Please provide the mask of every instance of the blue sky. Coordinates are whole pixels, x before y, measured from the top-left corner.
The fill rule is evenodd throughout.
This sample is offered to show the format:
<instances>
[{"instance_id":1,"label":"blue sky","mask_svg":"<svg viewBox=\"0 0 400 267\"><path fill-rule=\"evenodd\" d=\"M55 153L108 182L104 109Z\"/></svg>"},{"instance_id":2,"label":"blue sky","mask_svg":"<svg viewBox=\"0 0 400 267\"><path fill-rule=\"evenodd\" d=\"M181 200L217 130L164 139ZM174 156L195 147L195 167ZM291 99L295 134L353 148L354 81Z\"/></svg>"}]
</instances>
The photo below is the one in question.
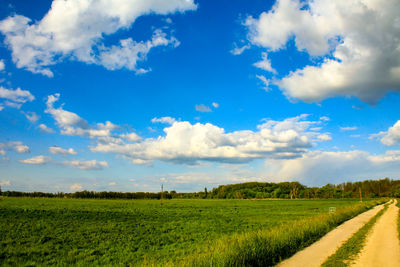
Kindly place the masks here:
<instances>
[{"instance_id":1,"label":"blue sky","mask_svg":"<svg viewBox=\"0 0 400 267\"><path fill-rule=\"evenodd\" d=\"M0 10L0 183L4 190L67 192L79 190L158 191L162 182L167 190L198 191L222 184L252 181L297 181L310 186L386 177L398 180L400 168L400 94L400 3L396 1L300 1L291 0L269 1L148 0L130 1L41 1L37 3L4 0Z\"/></svg>"}]
</instances>

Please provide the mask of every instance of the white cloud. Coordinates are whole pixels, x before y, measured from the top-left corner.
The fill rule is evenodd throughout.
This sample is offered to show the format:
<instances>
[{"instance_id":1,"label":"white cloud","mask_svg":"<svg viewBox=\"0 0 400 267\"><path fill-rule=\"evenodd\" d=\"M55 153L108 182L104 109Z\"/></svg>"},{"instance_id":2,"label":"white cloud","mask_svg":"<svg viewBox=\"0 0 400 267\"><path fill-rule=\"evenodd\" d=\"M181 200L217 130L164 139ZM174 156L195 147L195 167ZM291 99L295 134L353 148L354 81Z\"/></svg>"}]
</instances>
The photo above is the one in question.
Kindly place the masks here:
<instances>
[{"instance_id":1,"label":"white cloud","mask_svg":"<svg viewBox=\"0 0 400 267\"><path fill-rule=\"evenodd\" d=\"M392 146L400 144L400 120L398 120L394 125L389 128L387 132L381 132L377 134L373 134L369 137L372 138L380 138L381 143L387 146Z\"/></svg>"},{"instance_id":2,"label":"white cloud","mask_svg":"<svg viewBox=\"0 0 400 267\"><path fill-rule=\"evenodd\" d=\"M170 117L164 117L158 118L156 117L151 120L152 123L163 123L172 125L176 120L174 118Z\"/></svg>"},{"instance_id":3,"label":"white cloud","mask_svg":"<svg viewBox=\"0 0 400 267\"><path fill-rule=\"evenodd\" d=\"M30 152L30 148L26 145L25 145L21 142L11 142L13 147L16 152L21 154L28 153Z\"/></svg>"},{"instance_id":4,"label":"white cloud","mask_svg":"<svg viewBox=\"0 0 400 267\"><path fill-rule=\"evenodd\" d=\"M48 127L44 124L41 124L37 127L42 131L48 133L54 133L54 130Z\"/></svg>"},{"instance_id":5,"label":"white cloud","mask_svg":"<svg viewBox=\"0 0 400 267\"><path fill-rule=\"evenodd\" d=\"M358 129L358 127L354 126L348 126L346 127L339 127L341 131L353 131Z\"/></svg>"},{"instance_id":6,"label":"white cloud","mask_svg":"<svg viewBox=\"0 0 400 267\"><path fill-rule=\"evenodd\" d=\"M112 186L114 186L118 184L115 182L111 182L107 185Z\"/></svg>"},{"instance_id":7,"label":"white cloud","mask_svg":"<svg viewBox=\"0 0 400 267\"><path fill-rule=\"evenodd\" d=\"M132 132L133 133L126 134L122 134L118 137L125 139L129 141L136 142L141 140L141 136L140 138L136 133Z\"/></svg>"},{"instance_id":8,"label":"white cloud","mask_svg":"<svg viewBox=\"0 0 400 267\"><path fill-rule=\"evenodd\" d=\"M312 131L319 131L323 128L321 127L313 127L309 129Z\"/></svg>"},{"instance_id":9,"label":"white cloud","mask_svg":"<svg viewBox=\"0 0 400 267\"><path fill-rule=\"evenodd\" d=\"M62 108L62 106L58 108L54 108L54 103L58 101L60 96L58 93L53 95L49 95L46 104L47 108L44 112L51 114L56 121L59 127L65 129L63 130L68 131L68 128L75 126L78 126L79 128L86 129L88 128L88 123L76 114L72 112L67 111Z\"/></svg>"},{"instance_id":10,"label":"white cloud","mask_svg":"<svg viewBox=\"0 0 400 267\"><path fill-rule=\"evenodd\" d=\"M242 54L245 50L249 49L252 46L249 44L245 45L241 47L238 47L236 43L234 45L235 47L229 52L234 55L238 55Z\"/></svg>"},{"instance_id":11,"label":"white cloud","mask_svg":"<svg viewBox=\"0 0 400 267\"><path fill-rule=\"evenodd\" d=\"M268 92L269 90L270 92L269 84L270 86L270 80L268 80L265 76L261 75L256 75L257 78L262 81L264 85L263 88L264 90Z\"/></svg>"},{"instance_id":12,"label":"white cloud","mask_svg":"<svg viewBox=\"0 0 400 267\"><path fill-rule=\"evenodd\" d=\"M137 62L145 60L147 55L152 48L159 46L166 46L171 45L176 48L179 44L179 42L176 38L172 37L168 40L166 34L160 30L156 30L153 34L152 40L147 41L138 43L132 40L132 38L120 40L120 46L114 46L101 50L99 57L99 63L109 70L113 70L125 68L136 72L136 74L143 74L150 71L142 68L137 68Z\"/></svg>"},{"instance_id":13,"label":"white cloud","mask_svg":"<svg viewBox=\"0 0 400 267\"><path fill-rule=\"evenodd\" d=\"M319 118L321 119L319 120L324 121L330 121L330 118L326 116L323 116Z\"/></svg>"},{"instance_id":14,"label":"white cloud","mask_svg":"<svg viewBox=\"0 0 400 267\"><path fill-rule=\"evenodd\" d=\"M51 159L51 158L46 156L40 155L38 156L23 160L19 160L19 162L27 164L37 165L41 165L46 163L50 161Z\"/></svg>"},{"instance_id":15,"label":"white cloud","mask_svg":"<svg viewBox=\"0 0 400 267\"><path fill-rule=\"evenodd\" d=\"M112 137L111 131L118 129L120 127L108 121L105 123L97 123L95 128L89 126L88 122L76 114L72 112L64 110L62 105L56 109L53 104L58 101L60 96L58 93L53 95L49 95L46 104L47 108L44 113L50 113L55 120L58 126L61 130L61 134L66 135L77 136L87 136L92 138L99 137ZM129 135L125 135L125 138L129 138Z\"/></svg>"},{"instance_id":16,"label":"white cloud","mask_svg":"<svg viewBox=\"0 0 400 267\"><path fill-rule=\"evenodd\" d=\"M49 151L51 154L68 155L76 155L77 153L73 148L65 149L62 148L57 146L51 146L50 148L49 146Z\"/></svg>"},{"instance_id":17,"label":"white cloud","mask_svg":"<svg viewBox=\"0 0 400 267\"><path fill-rule=\"evenodd\" d=\"M188 10L195 10L197 7L192 0L173 0L169 1L159 0L117 1L110 1L71 0L69 1L53 1L50 10L40 21L34 22L29 18L19 15L13 15L0 22L0 30L5 36L5 42L12 51L12 58L18 68L25 68L34 73L39 73L52 77L53 75L49 67L66 58L77 60L88 63L104 65L107 69L128 68L141 73L141 69L136 69L136 60L144 59L150 48L161 45L166 45L164 40L160 39L137 43L129 39L121 40L119 46L104 47L103 38L122 30L130 28L138 17L149 14L156 14L165 15L177 12L184 12ZM173 45L178 42L172 41Z\"/></svg>"},{"instance_id":18,"label":"white cloud","mask_svg":"<svg viewBox=\"0 0 400 267\"><path fill-rule=\"evenodd\" d=\"M30 92L26 90L22 90L19 88L15 89L15 90L11 89L7 89L1 86L0 87L0 99L4 99L4 102L0 102L0 111L6 106L15 108L20 109L21 105L29 101L30 102L34 100L35 98Z\"/></svg>"},{"instance_id":19,"label":"white cloud","mask_svg":"<svg viewBox=\"0 0 400 267\"><path fill-rule=\"evenodd\" d=\"M272 52L285 49L287 42L293 37L298 51L305 51L312 56L326 56L323 61L315 66L308 66L289 73L286 77L273 82L281 88L287 97L294 99L300 99L306 102L316 102L330 97L341 96L354 96L368 103L375 103L389 91L400 91L400 2L396 0L382 0L370 1L362 0L348 1L344 0L336 1L319 0L302 2L295 0L278 0L269 12L264 12L257 18L248 17L246 23L249 30L249 39L252 44L261 46Z\"/></svg>"},{"instance_id":20,"label":"white cloud","mask_svg":"<svg viewBox=\"0 0 400 267\"><path fill-rule=\"evenodd\" d=\"M311 125L321 124L321 121L306 121L307 115L303 115L296 117L280 121L266 120L264 123L258 126L259 131L255 132L249 130L237 131L225 134L225 130L209 123L203 124L200 123L192 124L186 121L180 122L176 122L171 126L164 128L165 136L160 136L156 138L149 138L133 144L109 142L100 142L95 146L90 148L94 152L115 153L130 159L136 164L150 164L154 160L158 160L175 163L184 164L196 164L200 161L208 161L234 163L239 163L248 162L254 159L263 158L293 158L301 156L306 150L312 146L312 142L319 140L317 136L321 133L307 131Z\"/></svg>"},{"instance_id":21,"label":"white cloud","mask_svg":"<svg viewBox=\"0 0 400 267\"><path fill-rule=\"evenodd\" d=\"M323 185L329 183L338 183L348 181L371 179L386 177L399 178L398 174L400 170L400 151L389 151L382 155L372 155L364 151L352 150L354 151L340 151L334 152L310 151L302 155L302 157L288 160L267 160L266 163L267 170L263 171L264 175L273 179L279 176L278 180L297 180L308 185Z\"/></svg>"},{"instance_id":22,"label":"white cloud","mask_svg":"<svg viewBox=\"0 0 400 267\"><path fill-rule=\"evenodd\" d=\"M63 164L74 168L78 168L84 170L100 170L108 167L108 163L105 161L90 160L88 161L73 160L71 161L65 161L60 164Z\"/></svg>"},{"instance_id":23,"label":"white cloud","mask_svg":"<svg viewBox=\"0 0 400 267\"><path fill-rule=\"evenodd\" d=\"M0 154L4 156L6 153L5 154L5 149L10 149L15 151L20 154L28 153L30 152L30 148L26 145L25 145L20 141L11 141L7 143L0 143Z\"/></svg>"},{"instance_id":24,"label":"white cloud","mask_svg":"<svg viewBox=\"0 0 400 267\"><path fill-rule=\"evenodd\" d=\"M82 185L78 184L74 184L70 186L70 190L75 191L81 191L83 189Z\"/></svg>"},{"instance_id":25,"label":"white cloud","mask_svg":"<svg viewBox=\"0 0 400 267\"><path fill-rule=\"evenodd\" d=\"M199 104L201 105L195 105L195 110L201 112L212 112L212 110L210 109L211 108L203 104Z\"/></svg>"},{"instance_id":26,"label":"white cloud","mask_svg":"<svg viewBox=\"0 0 400 267\"><path fill-rule=\"evenodd\" d=\"M4 181L0 181L0 186L7 186L11 185L11 184L10 180L2 180Z\"/></svg>"},{"instance_id":27,"label":"white cloud","mask_svg":"<svg viewBox=\"0 0 400 267\"><path fill-rule=\"evenodd\" d=\"M396 162L400 162L400 151L392 150L387 150L384 155L372 155L368 158L373 162L376 163L383 163Z\"/></svg>"},{"instance_id":28,"label":"white cloud","mask_svg":"<svg viewBox=\"0 0 400 267\"><path fill-rule=\"evenodd\" d=\"M273 68L272 68L270 60L268 58L268 54L264 52L262 54L262 60L253 64L256 67L264 70L268 72L270 72L274 74L277 74L277 71Z\"/></svg>"},{"instance_id":29,"label":"white cloud","mask_svg":"<svg viewBox=\"0 0 400 267\"><path fill-rule=\"evenodd\" d=\"M219 108L219 104L215 102L213 102L212 105L214 108Z\"/></svg>"},{"instance_id":30,"label":"white cloud","mask_svg":"<svg viewBox=\"0 0 400 267\"><path fill-rule=\"evenodd\" d=\"M37 122L40 118L40 116L39 116L34 112L23 112L23 113L28 120L32 123L33 123Z\"/></svg>"},{"instance_id":31,"label":"white cloud","mask_svg":"<svg viewBox=\"0 0 400 267\"><path fill-rule=\"evenodd\" d=\"M332 139L330 135L328 134L320 134L322 135L318 135L317 138L322 141L331 141Z\"/></svg>"},{"instance_id":32,"label":"white cloud","mask_svg":"<svg viewBox=\"0 0 400 267\"><path fill-rule=\"evenodd\" d=\"M0 71L3 71L5 69L5 65L4 60L0 60Z\"/></svg>"},{"instance_id":33,"label":"white cloud","mask_svg":"<svg viewBox=\"0 0 400 267\"><path fill-rule=\"evenodd\" d=\"M25 145L20 141L11 141L7 143L0 143L0 155L5 156L6 154L6 149L9 150L13 150L20 154L29 153L30 151L29 147Z\"/></svg>"}]
</instances>

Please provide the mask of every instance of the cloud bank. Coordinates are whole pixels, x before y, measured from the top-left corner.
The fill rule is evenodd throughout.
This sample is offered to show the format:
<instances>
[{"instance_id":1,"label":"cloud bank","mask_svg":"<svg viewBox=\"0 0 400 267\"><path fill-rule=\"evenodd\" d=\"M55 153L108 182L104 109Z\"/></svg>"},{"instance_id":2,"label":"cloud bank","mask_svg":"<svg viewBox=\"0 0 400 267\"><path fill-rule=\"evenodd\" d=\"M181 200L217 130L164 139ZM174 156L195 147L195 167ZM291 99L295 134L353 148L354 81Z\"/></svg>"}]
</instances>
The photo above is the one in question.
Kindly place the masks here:
<instances>
[{"instance_id":1,"label":"cloud bank","mask_svg":"<svg viewBox=\"0 0 400 267\"><path fill-rule=\"evenodd\" d=\"M380 0L372 1L360 0L352 1L340 0L336 1L320 0L301 2L297 0L278 0L270 11L262 13L258 18L248 17L245 23L249 30L248 39L252 44L266 48L269 52L275 52L286 48L287 43L293 39L297 50L306 52L313 57L323 57L322 63L313 66L309 65L291 72L281 79L275 79L274 83L279 86L286 96L291 99L299 99L306 102L317 102L332 97L339 96L356 97L367 103L375 103L388 92L400 92L400 2L396 0ZM270 70L270 64L264 59L266 70Z\"/></svg>"},{"instance_id":2,"label":"cloud bank","mask_svg":"<svg viewBox=\"0 0 400 267\"><path fill-rule=\"evenodd\" d=\"M18 68L24 68L34 73L40 73L52 78L53 74L49 67L67 58L91 64L99 64L110 70L125 68L141 73L148 71L136 66L137 62L145 59L148 52L154 47L170 45L175 46L180 43L173 37L166 38L166 34L160 30L155 30L152 39L144 42L135 42L130 38L120 40L119 44L106 47L103 42L105 38L121 30L129 29L138 17L150 14L158 14L163 15L191 10L195 10L197 7L192 0L173 0L169 1L157 0L119 1L107 0L103 1L79 0L57 0L52 2L51 8L40 21L34 22L28 17L16 14L0 21L0 32L5 35L5 42L12 52L12 59Z\"/></svg>"}]
</instances>

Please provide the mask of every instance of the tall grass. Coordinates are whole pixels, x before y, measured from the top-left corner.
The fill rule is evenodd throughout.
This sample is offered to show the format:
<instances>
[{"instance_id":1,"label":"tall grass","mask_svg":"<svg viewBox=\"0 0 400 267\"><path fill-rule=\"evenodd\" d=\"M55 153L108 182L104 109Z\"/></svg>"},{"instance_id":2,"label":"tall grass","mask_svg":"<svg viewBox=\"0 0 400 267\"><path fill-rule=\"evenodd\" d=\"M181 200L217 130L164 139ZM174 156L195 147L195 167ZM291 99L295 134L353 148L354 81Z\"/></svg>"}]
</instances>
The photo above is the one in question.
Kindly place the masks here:
<instances>
[{"instance_id":1,"label":"tall grass","mask_svg":"<svg viewBox=\"0 0 400 267\"><path fill-rule=\"evenodd\" d=\"M365 203L361 203L351 207L346 207L338 210L334 213L321 214L313 217L300 220L293 223L287 224L272 228L225 237L218 240L214 246L210 247L209 252L198 255L192 255L179 262L171 262L162 265L167 266L177 265L182 266L272 266L284 259L292 255L299 250L313 243L334 228L344 222L376 205L384 202L384 200L378 200ZM153 263L148 265L155 265Z\"/></svg>"}]
</instances>

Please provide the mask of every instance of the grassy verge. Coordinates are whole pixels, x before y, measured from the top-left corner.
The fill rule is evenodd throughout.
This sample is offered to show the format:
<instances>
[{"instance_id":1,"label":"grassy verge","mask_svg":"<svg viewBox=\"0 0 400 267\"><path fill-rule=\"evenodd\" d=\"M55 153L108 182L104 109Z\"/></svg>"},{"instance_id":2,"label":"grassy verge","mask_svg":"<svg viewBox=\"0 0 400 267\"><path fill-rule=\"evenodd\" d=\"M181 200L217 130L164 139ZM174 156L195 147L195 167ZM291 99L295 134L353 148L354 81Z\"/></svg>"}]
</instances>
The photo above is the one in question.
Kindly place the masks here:
<instances>
[{"instance_id":1,"label":"grassy verge","mask_svg":"<svg viewBox=\"0 0 400 267\"><path fill-rule=\"evenodd\" d=\"M365 225L360 229L348 240L338 249L336 253L328 258L326 262L323 263L322 267L342 267L349 266L351 262L359 253L365 244L367 235L377 221L387 209L389 204L386 204L384 208L380 211Z\"/></svg>"},{"instance_id":2,"label":"grassy verge","mask_svg":"<svg viewBox=\"0 0 400 267\"><path fill-rule=\"evenodd\" d=\"M398 231L399 241L400 239L400 212L399 214L398 220L397 223L398 227ZM397 199L397 205L396 206L400 208L400 199Z\"/></svg>"},{"instance_id":3,"label":"grassy verge","mask_svg":"<svg viewBox=\"0 0 400 267\"><path fill-rule=\"evenodd\" d=\"M214 246L210 247L209 251L200 255L192 255L179 262L171 262L162 265L167 266L177 265L182 266L272 266L284 259L292 255L299 250L313 243L334 228L342 223L367 210L376 205L385 202L382 200L361 203L351 207L347 207L330 214L323 214L291 223L269 229L249 232L219 239ZM156 264L147 262L148 265L158 265Z\"/></svg>"}]
</instances>

